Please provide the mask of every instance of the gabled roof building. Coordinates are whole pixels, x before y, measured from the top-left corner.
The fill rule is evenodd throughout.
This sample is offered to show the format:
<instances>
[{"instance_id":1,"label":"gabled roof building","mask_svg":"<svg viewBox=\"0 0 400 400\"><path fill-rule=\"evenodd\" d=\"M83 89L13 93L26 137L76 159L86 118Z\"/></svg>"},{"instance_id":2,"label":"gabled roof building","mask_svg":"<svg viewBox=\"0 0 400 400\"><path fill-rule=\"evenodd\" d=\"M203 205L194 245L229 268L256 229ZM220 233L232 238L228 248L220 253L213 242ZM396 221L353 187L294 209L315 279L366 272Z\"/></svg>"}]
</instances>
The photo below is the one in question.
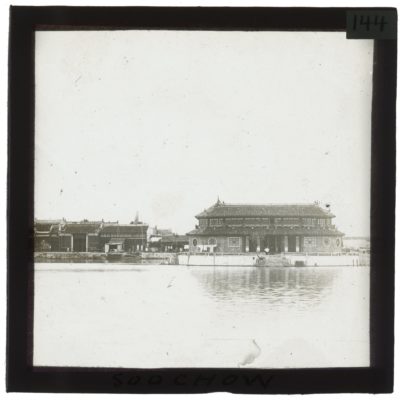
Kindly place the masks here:
<instances>
[{"instance_id":1,"label":"gabled roof building","mask_svg":"<svg viewBox=\"0 0 400 400\"><path fill-rule=\"evenodd\" d=\"M35 219L34 224L34 247L35 251L42 251L59 250L59 233L60 225L66 221L62 220L41 220Z\"/></svg>"},{"instance_id":2,"label":"gabled roof building","mask_svg":"<svg viewBox=\"0 0 400 400\"><path fill-rule=\"evenodd\" d=\"M72 222L64 220L45 221L43 220L35 220L34 230L35 246L35 251L89 252L99 252L110 251L117 248L127 252L143 251L146 246L148 225L137 220L128 224L120 224L117 222L91 221L85 220L77 222Z\"/></svg>"},{"instance_id":3,"label":"gabled roof building","mask_svg":"<svg viewBox=\"0 0 400 400\"><path fill-rule=\"evenodd\" d=\"M331 213L329 205L323 208L317 203L311 204L226 204L218 200L215 204L197 215L198 223L195 230L188 233L190 251L194 253L199 252L219 252L228 253L265 252L270 254L286 252L327 252L332 253L341 252L343 234L332 224L332 220L335 216Z\"/></svg>"},{"instance_id":4,"label":"gabled roof building","mask_svg":"<svg viewBox=\"0 0 400 400\"><path fill-rule=\"evenodd\" d=\"M147 233L148 225L138 222L127 224L120 224L116 223L110 224L104 224L100 232L100 248L105 248L106 253L107 252L112 249L114 244L121 244L121 249L128 252L142 251L145 250L147 239Z\"/></svg>"}]
</instances>

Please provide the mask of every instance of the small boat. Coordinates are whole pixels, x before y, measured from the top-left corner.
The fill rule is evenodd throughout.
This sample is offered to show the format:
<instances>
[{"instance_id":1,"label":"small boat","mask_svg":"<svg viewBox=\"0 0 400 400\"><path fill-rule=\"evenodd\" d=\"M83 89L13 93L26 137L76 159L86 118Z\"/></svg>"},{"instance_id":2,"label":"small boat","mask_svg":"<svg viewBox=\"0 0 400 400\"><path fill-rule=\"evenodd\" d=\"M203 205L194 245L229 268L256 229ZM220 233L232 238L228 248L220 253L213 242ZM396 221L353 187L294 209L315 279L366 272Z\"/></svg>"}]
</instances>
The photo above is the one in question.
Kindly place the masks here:
<instances>
[{"instance_id":1,"label":"small boat","mask_svg":"<svg viewBox=\"0 0 400 400\"><path fill-rule=\"evenodd\" d=\"M125 252L115 251L113 252L108 252L107 255L107 260L112 261L118 261L122 259L126 254Z\"/></svg>"},{"instance_id":2,"label":"small boat","mask_svg":"<svg viewBox=\"0 0 400 400\"><path fill-rule=\"evenodd\" d=\"M296 260L294 264L295 267L302 267L306 266L305 263L305 261L297 260Z\"/></svg>"}]
</instances>

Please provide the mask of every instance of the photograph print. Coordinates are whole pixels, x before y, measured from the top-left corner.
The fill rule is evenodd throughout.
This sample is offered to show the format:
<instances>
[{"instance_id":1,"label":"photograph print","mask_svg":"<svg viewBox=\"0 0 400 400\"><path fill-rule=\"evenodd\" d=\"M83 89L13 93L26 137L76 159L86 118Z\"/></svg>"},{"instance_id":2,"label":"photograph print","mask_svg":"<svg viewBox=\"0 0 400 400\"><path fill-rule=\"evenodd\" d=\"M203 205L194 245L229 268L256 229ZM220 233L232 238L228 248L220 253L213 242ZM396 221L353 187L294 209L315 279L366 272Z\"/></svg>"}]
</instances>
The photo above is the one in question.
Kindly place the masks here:
<instances>
[{"instance_id":1,"label":"photograph print","mask_svg":"<svg viewBox=\"0 0 400 400\"><path fill-rule=\"evenodd\" d=\"M35 35L35 133L33 367L174 368L210 368L265 369L370 367L370 217L372 77L374 40L347 40L345 32L292 31L94 30L38 30Z\"/></svg>"}]
</instances>

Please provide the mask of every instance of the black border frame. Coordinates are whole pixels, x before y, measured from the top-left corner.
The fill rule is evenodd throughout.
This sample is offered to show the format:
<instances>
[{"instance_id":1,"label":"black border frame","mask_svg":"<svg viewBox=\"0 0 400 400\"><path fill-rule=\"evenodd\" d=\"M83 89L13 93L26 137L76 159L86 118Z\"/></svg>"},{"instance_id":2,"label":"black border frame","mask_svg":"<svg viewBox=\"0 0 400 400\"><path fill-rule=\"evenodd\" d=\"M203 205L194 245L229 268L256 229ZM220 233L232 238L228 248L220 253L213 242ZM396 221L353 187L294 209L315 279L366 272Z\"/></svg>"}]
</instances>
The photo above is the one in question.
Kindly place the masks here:
<instances>
[{"instance_id":1,"label":"black border frame","mask_svg":"<svg viewBox=\"0 0 400 400\"><path fill-rule=\"evenodd\" d=\"M219 391L238 393L268 393L272 394L361 392L370 393L390 393L393 389L394 314L394 239L395 217L395 125L397 40L375 40L374 53L372 125L371 255L371 368L299 369L260 370L256 369L129 369L32 367L33 325L33 256L34 120L34 33L36 29L161 29L187 30L346 31L346 8L174 7L122 7L10 6L8 129L8 216L7 349L7 391L28 392L147 393L205 393ZM397 13L394 8L384 8L384 10Z\"/></svg>"}]
</instances>

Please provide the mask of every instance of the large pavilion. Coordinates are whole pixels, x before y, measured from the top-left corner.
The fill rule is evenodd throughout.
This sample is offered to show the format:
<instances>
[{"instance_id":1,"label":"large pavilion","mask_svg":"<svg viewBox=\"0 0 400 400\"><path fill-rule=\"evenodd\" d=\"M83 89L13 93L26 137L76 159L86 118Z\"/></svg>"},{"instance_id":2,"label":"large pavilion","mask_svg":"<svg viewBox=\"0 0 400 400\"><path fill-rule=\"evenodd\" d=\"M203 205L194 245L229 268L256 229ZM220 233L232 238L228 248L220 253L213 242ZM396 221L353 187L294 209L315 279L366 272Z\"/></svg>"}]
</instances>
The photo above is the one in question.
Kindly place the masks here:
<instances>
[{"instance_id":1,"label":"large pavilion","mask_svg":"<svg viewBox=\"0 0 400 400\"><path fill-rule=\"evenodd\" d=\"M293 252L313 252L336 253L341 252L343 234L332 224L332 220L335 216L331 213L329 206L321 207L318 203L308 204L263 204L259 205L247 204L226 204L218 200L215 204L197 215L198 223L195 230L188 233L189 241L189 251L193 253L204 252L238 253L253 252L265 252L271 254Z\"/></svg>"}]
</instances>

